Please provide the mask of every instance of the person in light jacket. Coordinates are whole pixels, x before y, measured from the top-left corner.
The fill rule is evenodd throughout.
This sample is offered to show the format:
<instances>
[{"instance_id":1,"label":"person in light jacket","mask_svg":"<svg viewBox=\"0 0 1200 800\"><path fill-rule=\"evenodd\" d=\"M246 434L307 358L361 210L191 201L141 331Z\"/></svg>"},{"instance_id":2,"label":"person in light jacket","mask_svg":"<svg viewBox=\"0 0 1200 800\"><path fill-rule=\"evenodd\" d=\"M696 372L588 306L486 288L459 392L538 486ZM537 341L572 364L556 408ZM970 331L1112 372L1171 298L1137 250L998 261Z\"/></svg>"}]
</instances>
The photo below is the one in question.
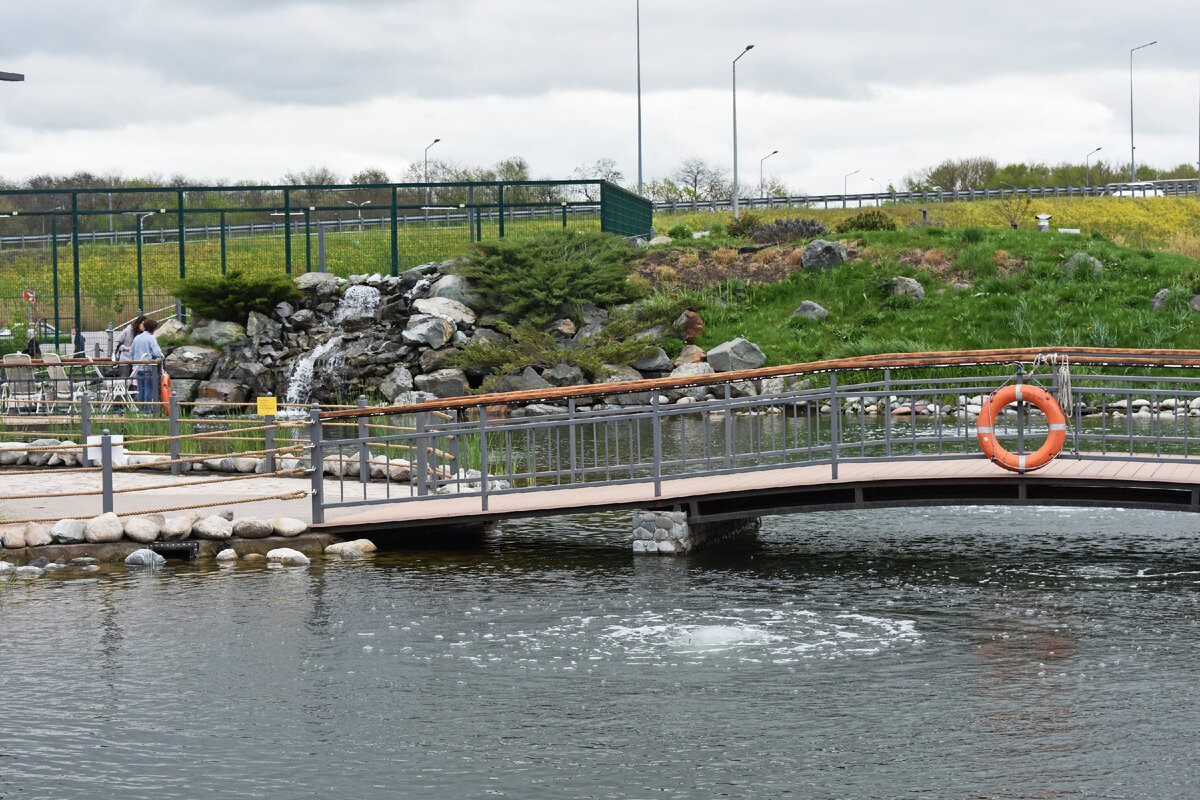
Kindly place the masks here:
<instances>
[{"instance_id":1,"label":"person in light jacket","mask_svg":"<svg viewBox=\"0 0 1200 800\"><path fill-rule=\"evenodd\" d=\"M154 332L158 326L157 321L151 318L146 318L141 324L141 332L133 339L130 350L131 361L149 361L163 358L163 353L154 336ZM134 375L137 381L137 399L139 403L148 403L152 401L154 396L153 386L154 368L148 364L139 364ZM148 410L146 406L142 406L142 411Z\"/></svg>"},{"instance_id":2,"label":"person in light jacket","mask_svg":"<svg viewBox=\"0 0 1200 800\"><path fill-rule=\"evenodd\" d=\"M132 320L120 333L117 338L115 348L115 357L118 362L127 362L118 364L118 377L125 379L129 378L131 374L131 366L128 362L132 360L132 342L142 331L142 326L147 318L143 315L139 315Z\"/></svg>"}]
</instances>

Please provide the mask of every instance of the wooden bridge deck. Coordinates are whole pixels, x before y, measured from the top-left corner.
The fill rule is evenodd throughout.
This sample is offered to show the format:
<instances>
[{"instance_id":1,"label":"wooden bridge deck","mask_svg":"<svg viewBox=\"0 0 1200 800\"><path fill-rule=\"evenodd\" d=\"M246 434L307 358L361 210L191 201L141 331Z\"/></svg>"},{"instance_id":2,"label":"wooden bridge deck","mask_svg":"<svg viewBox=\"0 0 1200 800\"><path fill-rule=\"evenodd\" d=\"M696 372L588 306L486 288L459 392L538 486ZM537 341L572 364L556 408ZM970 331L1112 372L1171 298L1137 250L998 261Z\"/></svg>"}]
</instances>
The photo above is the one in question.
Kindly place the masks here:
<instances>
[{"instance_id":1,"label":"wooden bridge deck","mask_svg":"<svg viewBox=\"0 0 1200 800\"><path fill-rule=\"evenodd\" d=\"M484 523L502 519L633 508L686 508L693 520L702 521L805 511L921 505L968 505L997 504L1107 506L1165 509L1200 512L1200 458L1184 463L1080 459L1064 455L1036 472L1020 475L1006 471L983 458L839 463L837 480L832 479L829 464L664 480L656 498L653 484L597 484L488 496L488 510L483 510L479 493L442 496L418 501L331 510L326 522L313 528L349 536L358 531L441 527Z\"/></svg>"}]
</instances>

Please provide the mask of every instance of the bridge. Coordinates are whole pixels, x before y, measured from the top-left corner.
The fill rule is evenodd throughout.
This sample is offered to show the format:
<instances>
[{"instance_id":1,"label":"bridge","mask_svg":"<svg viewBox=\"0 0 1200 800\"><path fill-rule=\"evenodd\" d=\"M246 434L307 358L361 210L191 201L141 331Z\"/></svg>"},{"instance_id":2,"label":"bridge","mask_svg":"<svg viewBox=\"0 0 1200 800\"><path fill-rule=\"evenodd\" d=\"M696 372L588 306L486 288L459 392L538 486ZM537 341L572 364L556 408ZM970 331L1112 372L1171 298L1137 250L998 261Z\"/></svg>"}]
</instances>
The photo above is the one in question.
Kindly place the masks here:
<instances>
[{"instance_id":1,"label":"bridge","mask_svg":"<svg viewBox=\"0 0 1200 800\"><path fill-rule=\"evenodd\" d=\"M455 398L417 405L312 413L312 458L338 477L334 484L313 469L314 527L345 535L480 525L508 518L633 508L635 550L682 553L737 531L764 515L835 509L987 504L1097 506L1200 511L1200 352L1063 348L1051 351L1023 349L882 355L725 373ZM1065 444L1056 458L1038 470L1008 471L989 460L981 450L976 422L986 398L1004 386L1033 384L1049 391L1065 415ZM1049 433L1045 415L1030 402L1018 402L1001 409L993 426L997 444L1018 455L1036 450ZM325 439L322 429L351 418L358 423L353 438ZM365 491L373 469L387 484L383 496ZM385 467L399 457L412 465L400 474ZM410 420L408 427L382 425L385 417Z\"/></svg>"}]
</instances>

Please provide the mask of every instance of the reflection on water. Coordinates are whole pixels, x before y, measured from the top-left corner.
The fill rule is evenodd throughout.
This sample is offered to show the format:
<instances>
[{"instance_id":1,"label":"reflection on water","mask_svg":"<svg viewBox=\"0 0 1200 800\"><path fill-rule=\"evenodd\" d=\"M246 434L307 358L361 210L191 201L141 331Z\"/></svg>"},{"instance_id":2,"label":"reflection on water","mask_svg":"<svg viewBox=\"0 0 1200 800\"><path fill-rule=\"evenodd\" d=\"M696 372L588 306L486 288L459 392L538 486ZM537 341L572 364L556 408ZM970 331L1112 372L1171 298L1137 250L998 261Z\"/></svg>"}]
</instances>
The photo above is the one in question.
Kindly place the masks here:
<instances>
[{"instance_id":1,"label":"reflection on water","mask_svg":"<svg viewBox=\"0 0 1200 800\"><path fill-rule=\"evenodd\" d=\"M5 712L0 727L0 797L472 797L476 796L649 797L1186 797L1197 777L1196 643L1200 571L1192 516L1112 510L968 508L829 513L766 519L760 534L681 559L635 558L628 551L626 515L595 515L511 523L457 551L411 550L299 569L172 563L157 573L112 566L86 576L69 569L7 590L1 610Z\"/></svg>"}]
</instances>

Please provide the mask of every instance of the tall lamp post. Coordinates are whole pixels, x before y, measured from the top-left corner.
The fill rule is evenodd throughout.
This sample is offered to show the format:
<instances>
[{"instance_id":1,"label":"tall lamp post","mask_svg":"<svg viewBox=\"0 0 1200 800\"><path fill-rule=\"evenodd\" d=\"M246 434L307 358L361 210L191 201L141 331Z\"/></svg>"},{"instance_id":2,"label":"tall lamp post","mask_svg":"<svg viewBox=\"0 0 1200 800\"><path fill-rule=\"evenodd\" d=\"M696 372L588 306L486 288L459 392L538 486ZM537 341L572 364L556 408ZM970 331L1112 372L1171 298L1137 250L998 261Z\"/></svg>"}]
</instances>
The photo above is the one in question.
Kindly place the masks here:
<instances>
[{"instance_id":1,"label":"tall lamp post","mask_svg":"<svg viewBox=\"0 0 1200 800\"><path fill-rule=\"evenodd\" d=\"M775 150L760 159L760 198L766 199L765 198L763 164L765 160L778 153L778 150Z\"/></svg>"},{"instance_id":2,"label":"tall lamp post","mask_svg":"<svg viewBox=\"0 0 1200 800\"><path fill-rule=\"evenodd\" d=\"M440 138L435 138L424 150L424 174L423 172L425 187L425 205L428 206L430 201L430 195L428 183L428 151L431 147L440 142Z\"/></svg>"},{"instance_id":3,"label":"tall lamp post","mask_svg":"<svg viewBox=\"0 0 1200 800\"><path fill-rule=\"evenodd\" d=\"M17 82L25 81L25 75L18 73L0 72L0 81Z\"/></svg>"},{"instance_id":4,"label":"tall lamp post","mask_svg":"<svg viewBox=\"0 0 1200 800\"><path fill-rule=\"evenodd\" d=\"M881 195L883 194L883 190L881 182L876 179L872 177L868 177L868 180L875 182L879 191L877 192ZM877 205L882 205L882 196L877 201Z\"/></svg>"},{"instance_id":5,"label":"tall lamp post","mask_svg":"<svg viewBox=\"0 0 1200 800\"><path fill-rule=\"evenodd\" d=\"M1090 156L1100 151L1103 147L1097 147L1085 156L1085 189L1090 187Z\"/></svg>"},{"instance_id":6,"label":"tall lamp post","mask_svg":"<svg viewBox=\"0 0 1200 800\"><path fill-rule=\"evenodd\" d=\"M847 204L846 200L846 196L848 192L848 177L849 177L860 172L862 169L857 169L852 172L848 173L844 175L843 203L843 208L845 208Z\"/></svg>"},{"instance_id":7,"label":"tall lamp post","mask_svg":"<svg viewBox=\"0 0 1200 800\"><path fill-rule=\"evenodd\" d=\"M356 203L353 201L346 201L346 203L356 207L358 219L360 224L360 233L363 229L362 212L361 210L363 206L371 204L372 200L367 200L360 203Z\"/></svg>"},{"instance_id":8,"label":"tall lamp post","mask_svg":"<svg viewBox=\"0 0 1200 800\"><path fill-rule=\"evenodd\" d=\"M735 220L739 218L739 197L737 139L736 92L736 64L739 59L752 49L755 45L751 44L746 46L740 54L732 61L733 137L733 195L732 199L733 213Z\"/></svg>"},{"instance_id":9,"label":"tall lamp post","mask_svg":"<svg viewBox=\"0 0 1200 800\"><path fill-rule=\"evenodd\" d=\"M1134 103L1133 74L1133 53L1138 50L1157 44L1156 40L1151 42L1131 49L1130 52L1130 131L1131 153L1131 162L1130 183L1136 182L1135 152L1134 141Z\"/></svg>"}]
</instances>

